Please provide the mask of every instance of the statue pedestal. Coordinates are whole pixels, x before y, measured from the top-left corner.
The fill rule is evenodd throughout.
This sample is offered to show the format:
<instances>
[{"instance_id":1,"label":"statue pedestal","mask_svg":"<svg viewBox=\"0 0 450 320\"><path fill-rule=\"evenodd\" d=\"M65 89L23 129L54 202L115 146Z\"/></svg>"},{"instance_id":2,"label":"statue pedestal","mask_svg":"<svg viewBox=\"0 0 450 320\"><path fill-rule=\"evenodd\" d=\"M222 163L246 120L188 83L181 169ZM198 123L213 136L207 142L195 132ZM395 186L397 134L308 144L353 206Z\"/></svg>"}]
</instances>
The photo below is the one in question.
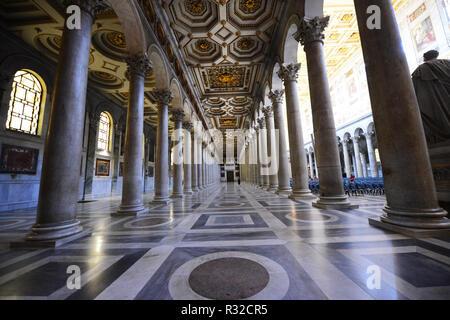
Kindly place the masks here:
<instances>
[{"instance_id":1,"label":"statue pedestal","mask_svg":"<svg viewBox=\"0 0 450 320\"><path fill-rule=\"evenodd\" d=\"M434 144L428 148L431 162L436 189L440 206L450 213L450 141Z\"/></svg>"}]
</instances>

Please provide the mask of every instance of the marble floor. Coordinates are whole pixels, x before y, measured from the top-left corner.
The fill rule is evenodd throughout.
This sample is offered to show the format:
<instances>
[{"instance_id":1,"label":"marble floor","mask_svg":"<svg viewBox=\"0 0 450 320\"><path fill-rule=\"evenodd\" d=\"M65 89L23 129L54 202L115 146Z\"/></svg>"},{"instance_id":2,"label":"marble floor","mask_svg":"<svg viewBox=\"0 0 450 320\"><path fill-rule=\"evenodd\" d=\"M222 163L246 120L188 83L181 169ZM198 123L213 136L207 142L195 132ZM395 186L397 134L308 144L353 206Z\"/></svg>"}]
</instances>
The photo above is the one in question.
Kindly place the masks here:
<instances>
[{"instance_id":1,"label":"marble floor","mask_svg":"<svg viewBox=\"0 0 450 320\"><path fill-rule=\"evenodd\" d=\"M345 211L312 209L311 201L293 201L245 184L220 184L208 188L191 197L175 200L167 206L151 204L152 195L146 195L144 199L151 213L141 217L111 217L110 213L118 209L120 202L118 196L78 205L78 216L85 229L92 230L92 234L54 249L9 249L9 242L22 239L34 222L35 210L22 210L0 214L0 299L269 299L450 299L450 239L413 239L402 235L373 228L368 225L368 218L381 215L384 197L369 196L351 197L360 209ZM71 276L79 271L81 276L75 279Z\"/></svg>"}]
</instances>

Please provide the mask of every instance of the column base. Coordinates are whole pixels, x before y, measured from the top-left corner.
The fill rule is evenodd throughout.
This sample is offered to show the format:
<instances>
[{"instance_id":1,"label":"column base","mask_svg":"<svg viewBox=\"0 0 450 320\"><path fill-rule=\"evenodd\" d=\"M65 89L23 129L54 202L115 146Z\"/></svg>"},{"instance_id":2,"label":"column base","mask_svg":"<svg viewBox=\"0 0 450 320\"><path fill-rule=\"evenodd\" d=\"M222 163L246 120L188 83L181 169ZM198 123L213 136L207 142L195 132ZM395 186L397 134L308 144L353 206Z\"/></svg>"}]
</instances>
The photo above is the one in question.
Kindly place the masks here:
<instances>
[{"instance_id":1,"label":"column base","mask_svg":"<svg viewBox=\"0 0 450 320\"><path fill-rule=\"evenodd\" d=\"M169 197L175 199L179 199L184 197L184 194L182 193L174 193Z\"/></svg>"},{"instance_id":2,"label":"column base","mask_svg":"<svg viewBox=\"0 0 450 320\"><path fill-rule=\"evenodd\" d=\"M88 229L89 230L82 230L82 231L62 238L54 239L40 240L32 239L28 239L28 235L23 241L10 242L10 248L27 248L31 249L52 248L56 248L73 241L79 239L92 235L92 230Z\"/></svg>"},{"instance_id":3,"label":"column base","mask_svg":"<svg viewBox=\"0 0 450 320\"><path fill-rule=\"evenodd\" d=\"M280 188L280 186L276 192L274 192L278 195L283 196L288 196L292 193L292 189L290 188Z\"/></svg>"},{"instance_id":4,"label":"column base","mask_svg":"<svg viewBox=\"0 0 450 320\"><path fill-rule=\"evenodd\" d=\"M151 203L154 204L162 204L166 205L172 202L171 201L168 197L165 197L155 196Z\"/></svg>"},{"instance_id":5,"label":"column base","mask_svg":"<svg viewBox=\"0 0 450 320\"><path fill-rule=\"evenodd\" d=\"M307 200L316 199L316 196L311 193L309 189L305 189L307 190L293 190L289 196L288 198L292 200Z\"/></svg>"},{"instance_id":6,"label":"column base","mask_svg":"<svg viewBox=\"0 0 450 320\"><path fill-rule=\"evenodd\" d=\"M184 191L184 193L185 196L189 196L193 195L193 191L191 190L188 190Z\"/></svg>"},{"instance_id":7,"label":"column base","mask_svg":"<svg viewBox=\"0 0 450 320\"><path fill-rule=\"evenodd\" d=\"M198 187L193 187L192 190L194 193L199 191Z\"/></svg>"},{"instance_id":8,"label":"column base","mask_svg":"<svg viewBox=\"0 0 450 320\"><path fill-rule=\"evenodd\" d=\"M424 229L405 227L397 225L382 221L380 218L369 218L369 224L374 227L386 230L391 231L415 238L426 238L433 237L431 238L441 237L445 238L450 237L450 229Z\"/></svg>"},{"instance_id":9,"label":"column base","mask_svg":"<svg viewBox=\"0 0 450 320\"><path fill-rule=\"evenodd\" d=\"M141 204L139 205L121 205L118 211L114 213L110 215L114 217L129 216L140 216L149 213L149 209L144 207L145 206Z\"/></svg>"},{"instance_id":10,"label":"column base","mask_svg":"<svg viewBox=\"0 0 450 320\"><path fill-rule=\"evenodd\" d=\"M347 196L343 196L329 197L320 196L318 200L316 202L312 203L312 206L321 209L350 210L359 208L359 206L353 204L349 201Z\"/></svg>"},{"instance_id":11,"label":"column base","mask_svg":"<svg viewBox=\"0 0 450 320\"><path fill-rule=\"evenodd\" d=\"M425 209L412 209L407 211L402 209L393 209L386 205L383 211L386 213L382 216L380 218L382 222L409 228L426 229L450 229L450 219L446 218L447 214L445 210L441 208L424 210Z\"/></svg>"},{"instance_id":12,"label":"column base","mask_svg":"<svg viewBox=\"0 0 450 320\"><path fill-rule=\"evenodd\" d=\"M278 185L272 185L268 187L267 190L267 191L272 192L276 192L278 189Z\"/></svg>"}]
</instances>

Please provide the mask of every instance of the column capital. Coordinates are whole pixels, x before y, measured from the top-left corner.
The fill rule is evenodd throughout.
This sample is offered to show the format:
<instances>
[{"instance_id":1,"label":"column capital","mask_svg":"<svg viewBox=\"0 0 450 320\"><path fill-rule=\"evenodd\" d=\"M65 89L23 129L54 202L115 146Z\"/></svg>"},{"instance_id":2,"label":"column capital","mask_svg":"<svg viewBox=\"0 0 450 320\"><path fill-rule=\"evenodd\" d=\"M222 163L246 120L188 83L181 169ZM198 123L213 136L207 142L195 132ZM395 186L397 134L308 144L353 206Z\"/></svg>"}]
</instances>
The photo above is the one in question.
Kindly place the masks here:
<instances>
[{"instance_id":1,"label":"column capital","mask_svg":"<svg viewBox=\"0 0 450 320\"><path fill-rule=\"evenodd\" d=\"M135 55L131 55L126 58L125 60L128 66L128 68L126 73L126 77L129 81L131 74L135 74L144 77L152 70L152 63L146 55L136 54Z\"/></svg>"},{"instance_id":2,"label":"column capital","mask_svg":"<svg viewBox=\"0 0 450 320\"><path fill-rule=\"evenodd\" d=\"M266 128L266 124L264 116L262 116L262 117L258 119L259 127L260 129L264 129Z\"/></svg>"},{"instance_id":3,"label":"column capital","mask_svg":"<svg viewBox=\"0 0 450 320\"><path fill-rule=\"evenodd\" d=\"M62 4L66 7L70 6L71 5L76 5L82 10L88 13L95 19L96 16L103 11L109 10L109 6L105 0L62 0Z\"/></svg>"},{"instance_id":4,"label":"column capital","mask_svg":"<svg viewBox=\"0 0 450 320\"><path fill-rule=\"evenodd\" d=\"M259 131L259 129L260 129L258 124L256 124L253 126L253 130L254 128L256 135ZM256 120L257 122L259 121L257 120Z\"/></svg>"},{"instance_id":5,"label":"column capital","mask_svg":"<svg viewBox=\"0 0 450 320\"><path fill-rule=\"evenodd\" d=\"M282 65L280 69L277 74L284 82L289 81L297 81L298 76L298 72L299 72L301 67L301 63L298 63L294 64Z\"/></svg>"},{"instance_id":6,"label":"column capital","mask_svg":"<svg viewBox=\"0 0 450 320\"><path fill-rule=\"evenodd\" d=\"M360 137L358 136L354 136L353 138L353 142L356 143L358 143L360 141Z\"/></svg>"},{"instance_id":7,"label":"column capital","mask_svg":"<svg viewBox=\"0 0 450 320\"><path fill-rule=\"evenodd\" d=\"M268 97L272 102L274 104L278 103L282 103L283 96L284 94L284 90L274 90L269 92Z\"/></svg>"},{"instance_id":8,"label":"column capital","mask_svg":"<svg viewBox=\"0 0 450 320\"><path fill-rule=\"evenodd\" d=\"M191 122L185 121L187 122L183 122L182 125L183 129L188 130L190 132L192 130L193 126Z\"/></svg>"},{"instance_id":9,"label":"column capital","mask_svg":"<svg viewBox=\"0 0 450 320\"><path fill-rule=\"evenodd\" d=\"M152 94L156 101L158 107L167 106L169 105L173 98L173 96L170 90L164 89L154 89L153 91L152 89Z\"/></svg>"},{"instance_id":10,"label":"column capital","mask_svg":"<svg viewBox=\"0 0 450 320\"><path fill-rule=\"evenodd\" d=\"M171 121L176 122L181 122L183 119L185 115L186 114L182 111L184 110L177 109L173 109L171 113L172 114Z\"/></svg>"},{"instance_id":11,"label":"column capital","mask_svg":"<svg viewBox=\"0 0 450 320\"><path fill-rule=\"evenodd\" d=\"M323 43L325 37L323 32L329 23L330 17L326 16L327 17L315 17L311 19L304 18L298 27L298 31L294 34L294 38L298 41L304 46L312 42L318 41Z\"/></svg>"},{"instance_id":12,"label":"column capital","mask_svg":"<svg viewBox=\"0 0 450 320\"><path fill-rule=\"evenodd\" d=\"M267 118L272 118L273 116L273 106L269 106L271 105L268 106L264 108L263 107L263 112L267 120Z\"/></svg>"},{"instance_id":13,"label":"column capital","mask_svg":"<svg viewBox=\"0 0 450 320\"><path fill-rule=\"evenodd\" d=\"M364 134L366 137L370 137L375 136L375 131L372 130L372 131L365 133Z\"/></svg>"}]
</instances>

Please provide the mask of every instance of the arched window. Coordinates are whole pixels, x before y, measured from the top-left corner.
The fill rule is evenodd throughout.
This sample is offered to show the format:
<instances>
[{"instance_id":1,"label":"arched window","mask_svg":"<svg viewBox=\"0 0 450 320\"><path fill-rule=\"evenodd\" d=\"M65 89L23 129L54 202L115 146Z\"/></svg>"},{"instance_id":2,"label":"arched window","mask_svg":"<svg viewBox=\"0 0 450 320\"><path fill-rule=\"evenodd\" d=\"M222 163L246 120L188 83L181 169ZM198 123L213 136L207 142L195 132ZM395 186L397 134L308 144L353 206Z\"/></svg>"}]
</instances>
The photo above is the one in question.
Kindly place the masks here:
<instances>
[{"instance_id":1,"label":"arched window","mask_svg":"<svg viewBox=\"0 0 450 320\"><path fill-rule=\"evenodd\" d=\"M101 150L106 151L110 151L111 131L111 119L110 115L106 112L102 112L100 115L99 127L98 140L98 149Z\"/></svg>"},{"instance_id":2,"label":"arched window","mask_svg":"<svg viewBox=\"0 0 450 320\"><path fill-rule=\"evenodd\" d=\"M23 132L28 134L37 135L38 133L39 119L41 108L44 98L44 92L42 82L34 75L26 70L20 70L15 73L12 89L6 125L7 129Z\"/></svg>"}]
</instances>

